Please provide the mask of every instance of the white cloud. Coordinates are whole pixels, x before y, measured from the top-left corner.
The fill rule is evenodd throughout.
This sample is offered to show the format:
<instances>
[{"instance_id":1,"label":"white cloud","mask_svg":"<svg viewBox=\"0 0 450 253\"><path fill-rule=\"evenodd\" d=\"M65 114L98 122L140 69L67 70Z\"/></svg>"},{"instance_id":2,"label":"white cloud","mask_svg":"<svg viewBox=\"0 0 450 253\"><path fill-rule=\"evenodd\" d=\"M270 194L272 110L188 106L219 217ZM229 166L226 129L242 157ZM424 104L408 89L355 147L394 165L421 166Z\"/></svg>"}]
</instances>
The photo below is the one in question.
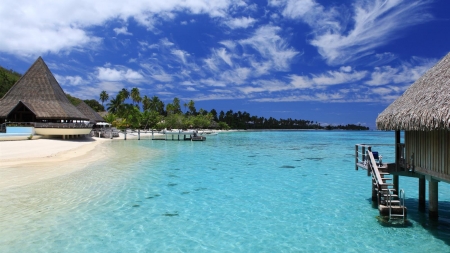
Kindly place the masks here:
<instances>
[{"instance_id":1,"label":"white cloud","mask_svg":"<svg viewBox=\"0 0 450 253\"><path fill-rule=\"evenodd\" d=\"M326 86L346 83L350 83L358 81L362 79L367 75L367 71L355 71L351 73L346 72L334 71L327 71L326 73L318 75L313 75L312 81L318 86Z\"/></svg>"},{"instance_id":2,"label":"white cloud","mask_svg":"<svg viewBox=\"0 0 450 253\"><path fill-rule=\"evenodd\" d=\"M171 51L172 54L176 56L181 60L183 64L186 64L186 59L189 55L186 51L175 49Z\"/></svg>"},{"instance_id":3,"label":"white cloud","mask_svg":"<svg viewBox=\"0 0 450 253\"><path fill-rule=\"evenodd\" d=\"M340 67L340 70L344 72L351 72L352 71L352 67L350 66L344 66Z\"/></svg>"},{"instance_id":4,"label":"white cloud","mask_svg":"<svg viewBox=\"0 0 450 253\"><path fill-rule=\"evenodd\" d=\"M407 63L403 63L400 67L385 66L379 67L375 67L373 72L372 72L370 80L366 81L365 84L372 86L379 86L389 84L411 84L415 81L421 76L436 63L436 59L424 59L412 58L415 64Z\"/></svg>"},{"instance_id":5,"label":"white cloud","mask_svg":"<svg viewBox=\"0 0 450 253\"><path fill-rule=\"evenodd\" d=\"M121 34L128 35L132 35L132 33L128 32L127 27L123 26L125 27L117 28L115 28L113 29L116 34L117 35Z\"/></svg>"},{"instance_id":6,"label":"white cloud","mask_svg":"<svg viewBox=\"0 0 450 253\"><path fill-rule=\"evenodd\" d=\"M101 81L117 82L122 81L127 81L131 82L136 81L144 79L143 78L142 74L139 73L130 69L122 70L105 67L98 67L97 70L97 78Z\"/></svg>"},{"instance_id":7,"label":"white cloud","mask_svg":"<svg viewBox=\"0 0 450 253\"><path fill-rule=\"evenodd\" d=\"M87 81L85 80L80 76L63 76L55 74L55 77L59 84L63 86L77 86L87 84Z\"/></svg>"},{"instance_id":8,"label":"white cloud","mask_svg":"<svg viewBox=\"0 0 450 253\"><path fill-rule=\"evenodd\" d=\"M231 59L231 56L228 54L227 53L225 48L219 48L221 49L215 50L215 52L220 59L221 59L231 67L233 66L233 63Z\"/></svg>"},{"instance_id":9,"label":"white cloud","mask_svg":"<svg viewBox=\"0 0 450 253\"><path fill-rule=\"evenodd\" d=\"M293 19L300 19L310 25L313 30L314 38L310 41L311 45L316 46L323 58L325 58L328 64L335 65L351 61L373 53L374 49L389 42L399 36L399 32L403 28L427 21L431 18L424 10L431 1L429 0L406 1L396 0L386 0L356 1L354 5L353 16L348 15L348 10L341 10L336 7L326 10L314 0L278 0L269 2L270 5L282 8L282 16Z\"/></svg>"},{"instance_id":10,"label":"white cloud","mask_svg":"<svg viewBox=\"0 0 450 253\"><path fill-rule=\"evenodd\" d=\"M12 0L4 0L0 8L0 34L8 34L7 38L0 39L0 51L25 56L36 56L47 52L56 53L63 51L69 51L79 48L92 48L102 42L101 38L92 35L88 31L95 27L104 25L107 21L119 19L125 21L132 18L141 25L153 30L161 20L173 19L178 11L183 11L193 14L205 14L211 17L227 18L229 9L245 8L248 4L239 0L214 1L206 0L173 1L161 0L136 0L131 2L102 0L95 1L85 0L73 0L61 1L43 0L39 1L27 0L20 1ZM126 31L122 28L118 28L117 35Z\"/></svg>"},{"instance_id":11,"label":"white cloud","mask_svg":"<svg viewBox=\"0 0 450 253\"><path fill-rule=\"evenodd\" d=\"M224 22L226 25L232 29L245 28L247 28L254 25L253 24L257 21L253 18L249 17L244 17L240 18L235 18Z\"/></svg>"},{"instance_id":12,"label":"white cloud","mask_svg":"<svg viewBox=\"0 0 450 253\"><path fill-rule=\"evenodd\" d=\"M300 53L297 51L288 45L288 44L283 38L278 35L279 31L280 33L282 28L270 25L269 25L258 28L255 32L252 37L245 39L239 41L242 45L251 47L259 53L262 58L270 62L271 62L273 68L278 71L285 71L289 70L292 60Z\"/></svg>"},{"instance_id":13,"label":"white cloud","mask_svg":"<svg viewBox=\"0 0 450 253\"><path fill-rule=\"evenodd\" d=\"M294 19L303 17L308 13L315 7L317 7L317 5L314 0L269 0L269 5L273 6L282 7L284 8L282 12L283 16L289 17Z\"/></svg>"}]
</instances>

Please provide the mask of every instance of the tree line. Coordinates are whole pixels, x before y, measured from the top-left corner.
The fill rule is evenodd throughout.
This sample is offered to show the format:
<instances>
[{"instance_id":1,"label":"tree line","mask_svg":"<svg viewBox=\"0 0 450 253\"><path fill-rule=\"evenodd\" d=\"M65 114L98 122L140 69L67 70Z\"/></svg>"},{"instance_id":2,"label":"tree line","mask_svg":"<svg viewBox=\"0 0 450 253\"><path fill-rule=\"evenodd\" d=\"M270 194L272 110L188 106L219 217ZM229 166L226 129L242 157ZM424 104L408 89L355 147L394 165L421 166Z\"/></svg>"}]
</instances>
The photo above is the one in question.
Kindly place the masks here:
<instances>
[{"instance_id":1,"label":"tree line","mask_svg":"<svg viewBox=\"0 0 450 253\"><path fill-rule=\"evenodd\" d=\"M166 104L156 96L150 97L146 95L142 97L138 88L134 87L129 91L124 88L118 92L116 96L111 98L105 90L101 92L99 97L103 107L105 101L107 101L106 107L108 114L104 117L106 121L120 128L152 128L156 129L173 128L179 129L196 128L225 129L321 129L367 130L370 128L364 126L351 124L334 126L322 126L316 121L292 119L276 119L272 117L266 118L239 111L235 112L232 110L218 112L214 109L207 111L203 109L196 110L195 101L191 100L182 104L179 98L175 97L171 103ZM128 99L132 103L125 103Z\"/></svg>"}]
</instances>

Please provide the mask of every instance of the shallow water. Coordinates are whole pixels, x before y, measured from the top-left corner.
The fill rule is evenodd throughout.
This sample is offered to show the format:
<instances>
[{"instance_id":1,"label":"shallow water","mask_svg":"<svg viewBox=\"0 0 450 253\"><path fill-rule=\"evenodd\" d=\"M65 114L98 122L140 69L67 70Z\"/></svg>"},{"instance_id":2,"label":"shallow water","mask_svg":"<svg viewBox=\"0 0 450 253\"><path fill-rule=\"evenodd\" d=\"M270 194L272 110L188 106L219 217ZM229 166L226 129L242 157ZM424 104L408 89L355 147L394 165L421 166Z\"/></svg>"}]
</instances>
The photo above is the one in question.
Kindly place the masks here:
<instances>
[{"instance_id":1,"label":"shallow water","mask_svg":"<svg viewBox=\"0 0 450 253\"><path fill-rule=\"evenodd\" d=\"M428 221L427 214L417 211L418 180L400 177L400 187L406 191L409 223L407 227L389 227L377 222L378 210L371 205L370 179L363 170L354 170L354 143L394 143L394 132L300 131L269 131L224 133L210 137L204 142L133 140L108 142L102 148L112 156L106 161L99 161L85 169L68 175L0 192L0 252L299 252L450 252L450 186L444 182L439 184L439 222ZM378 150L386 163L393 160L393 147L379 146Z\"/></svg>"}]
</instances>

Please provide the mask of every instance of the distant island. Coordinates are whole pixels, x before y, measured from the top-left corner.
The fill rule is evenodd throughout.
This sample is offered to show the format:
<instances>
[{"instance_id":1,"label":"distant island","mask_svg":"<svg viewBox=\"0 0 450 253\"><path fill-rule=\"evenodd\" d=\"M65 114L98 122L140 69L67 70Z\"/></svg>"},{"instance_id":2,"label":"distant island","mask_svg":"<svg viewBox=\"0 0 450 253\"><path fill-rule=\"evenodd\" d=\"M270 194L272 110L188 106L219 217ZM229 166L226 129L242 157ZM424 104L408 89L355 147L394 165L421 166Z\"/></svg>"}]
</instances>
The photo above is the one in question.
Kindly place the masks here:
<instances>
[{"instance_id":1,"label":"distant island","mask_svg":"<svg viewBox=\"0 0 450 253\"><path fill-rule=\"evenodd\" d=\"M121 129L128 128L143 128L147 129L151 128L158 129L170 128L182 129L191 128L228 129L248 130L257 129L289 129L298 130L309 129L332 130L369 130L369 127L354 124L321 126L317 121L313 121L300 119L276 119L272 117L267 118L251 115L247 112L229 110L225 112L223 110L218 113L215 109L208 111L201 109L197 110L193 100L183 104L184 113L181 108L181 101L175 97L172 102L166 105L157 96L149 97L147 95L141 96L139 89L136 87L131 89L131 92L124 88L118 92L116 96L110 99L109 94L105 91L101 92L99 98L100 102L94 99L82 100L69 94L66 94L69 100L76 106L83 101L96 111L101 112L106 121ZM22 75L14 70L9 70L0 66L0 98L2 98L13 85L19 80ZM109 101L105 110L104 101ZM125 103L130 100L133 103Z\"/></svg>"}]
</instances>

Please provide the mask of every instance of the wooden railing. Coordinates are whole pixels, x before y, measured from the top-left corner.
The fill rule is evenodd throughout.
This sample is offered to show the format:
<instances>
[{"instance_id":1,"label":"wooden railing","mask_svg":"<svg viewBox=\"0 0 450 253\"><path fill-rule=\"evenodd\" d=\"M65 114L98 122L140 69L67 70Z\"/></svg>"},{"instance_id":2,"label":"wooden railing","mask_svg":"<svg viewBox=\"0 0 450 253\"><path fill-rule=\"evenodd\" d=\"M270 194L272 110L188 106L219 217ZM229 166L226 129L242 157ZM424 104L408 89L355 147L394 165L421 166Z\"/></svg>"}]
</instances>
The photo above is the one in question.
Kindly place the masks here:
<instances>
[{"instance_id":1,"label":"wooden railing","mask_svg":"<svg viewBox=\"0 0 450 253\"><path fill-rule=\"evenodd\" d=\"M81 128L85 129L88 128L92 128L94 124L90 123L56 123L44 122L46 123L38 122L6 122L8 123L0 124L10 127L18 126L22 127L26 127L45 128Z\"/></svg>"}]
</instances>

